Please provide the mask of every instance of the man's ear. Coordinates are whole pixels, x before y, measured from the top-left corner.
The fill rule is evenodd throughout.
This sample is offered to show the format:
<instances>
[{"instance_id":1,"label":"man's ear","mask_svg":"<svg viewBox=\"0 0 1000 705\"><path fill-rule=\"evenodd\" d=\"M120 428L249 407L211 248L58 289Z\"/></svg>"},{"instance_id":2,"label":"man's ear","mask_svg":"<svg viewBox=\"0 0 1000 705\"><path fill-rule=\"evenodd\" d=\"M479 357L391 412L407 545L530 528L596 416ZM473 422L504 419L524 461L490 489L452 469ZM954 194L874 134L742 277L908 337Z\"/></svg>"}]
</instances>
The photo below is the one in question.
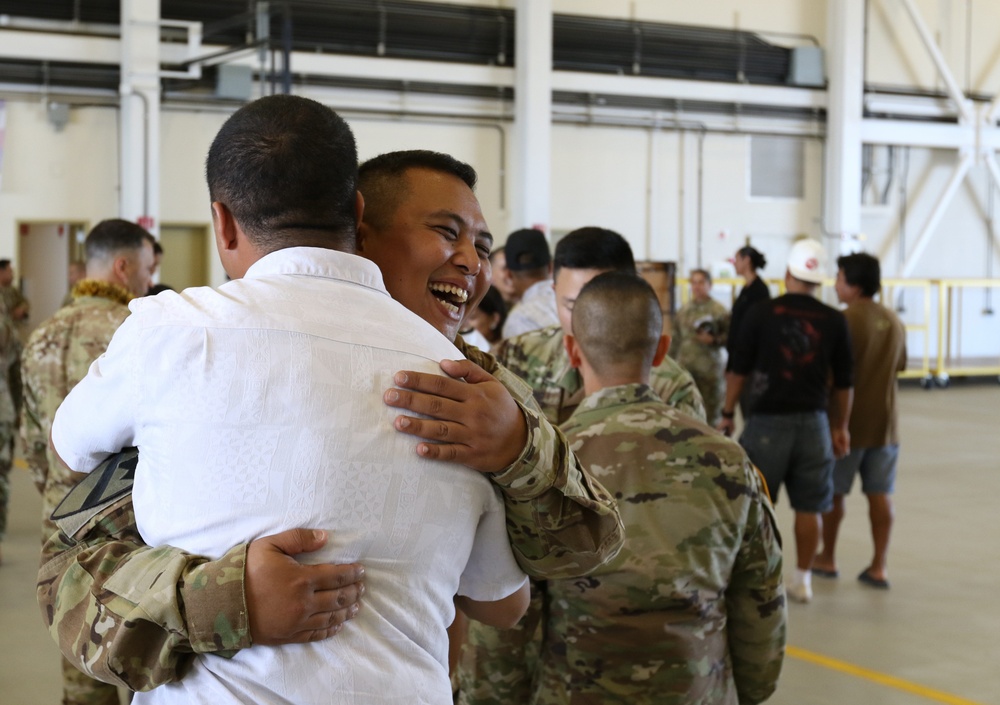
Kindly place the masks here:
<instances>
[{"instance_id":1,"label":"man's ear","mask_svg":"<svg viewBox=\"0 0 1000 705\"><path fill-rule=\"evenodd\" d=\"M119 284L128 288L130 263L127 257L123 256L119 256L113 260L111 270L113 279Z\"/></svg>"},{"instance_id":2,"label":"man's ear","mask_svg":"<svg viewBox=\"0 0 1000 705\"><path fill-rule=\"evenodd\" d=\"M220 255L226 252L230 252L236 249L238 241L236 221L227 206L220 202L216 201L211 204L213 226L217 247Z\"/></svg>"},{"instance_id":3,"label":"man's ear","mask_svg":"<svg viewBox=\"0 0 1000 705\"><path fill-rule=\"evenodd\" d=\"M564 345L568 355L572 367L579 369L582 363L582 359L580 347L574 336L570 334L566 334L564 337Z\"/></svg>"},{"instance_id":4,"label":"man's ear","mask_svg":"<svg viewBox=\"0 0 1000 705\"><path fill-rule=\"evenodd\" d=\"M660 365L666 356L670 346L671 339L670 335L663 334L660 337L652 362L652 366L655 367Z\"/></svg>"},{"instance_id":5,"label":"man's ear","mask_svg":"<svg viewBox=\"0 0 1000 705\"><path fill-rule=\"evenodd\" d=\"M356 251L358 255L363 255L365 251L365 246L371 234L371 225L359 220L356 241Z\"/></svg>"},{"instance_id":6,"label":"man's ear","mask_svg":"<svg viewBox=\"0 0 1000 705\"><path fill-rule=\"evenodd\" d=\"M356 221L360 227L363 218L364 208L365 205L363 196L360 191L356 191L356 200L355 205Z\"/></svg>"}]
</instances>

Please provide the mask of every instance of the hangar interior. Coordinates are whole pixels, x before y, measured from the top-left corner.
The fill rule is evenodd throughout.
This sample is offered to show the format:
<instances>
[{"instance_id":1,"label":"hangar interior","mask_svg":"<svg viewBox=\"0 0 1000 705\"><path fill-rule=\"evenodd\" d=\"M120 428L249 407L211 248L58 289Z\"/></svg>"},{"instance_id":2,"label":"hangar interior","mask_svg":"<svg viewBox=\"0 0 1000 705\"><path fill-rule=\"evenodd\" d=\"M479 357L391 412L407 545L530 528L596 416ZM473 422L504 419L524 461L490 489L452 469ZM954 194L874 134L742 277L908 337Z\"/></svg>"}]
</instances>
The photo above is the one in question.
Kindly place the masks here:
<instances>
[{"instance_id":1,"label":"hangar interior","mask_svg":"<svg viewBox=\"0 0 1000 705\"><path fill-rule=\"evenodd\" d=\"M227 116L247 99L288 90L327 103L351 122L363 159L393 149L427 148L448 152L474 165L480 173L479 199L497 240L518 227L541 225L553 239L581 225L601 225L625 234L640 260L675 262L680 275L706 266L724 281L714 295L729 302L732 253L749 241L772 262L762 275L777 280L792 242L804 235L822 240L832 256L860 249L878 255L889 284L884 295L907 325L917 378L941 387L957 376L1000 376L1000 322L995 312L1000 120L1000 4L983 0L728 0L692 4L657 0L378 0L215 0L4 0L0 5L0 256L13 259L36 324L53 311L65 293L64 273L89 226L114 215L141 222L160 238L168 252L161 278L177 285L221 284L225 275L214 254L203 163L210 141ZM996 533L970 488L991 484L998 446L986 423L996 390L964 386L946 391L903 390L914 419L904 429L904 465L912 458L916 482L899 500L906 513L896 544L900 588L889 595L847 595L855 585L828 586L815 605L793 611L788 680L772 703L999 703L997 616L987 592ZM864 554L866 537L859 521L846 556ZM8 664L0 674L4 688L25 678ZM4 653L24 650L4 628ZM959 471L939 490L942 464ZM11 702L42 703L27 692ZM6 559L0 580L13 580Z\"/></svg>"}]
</instances>

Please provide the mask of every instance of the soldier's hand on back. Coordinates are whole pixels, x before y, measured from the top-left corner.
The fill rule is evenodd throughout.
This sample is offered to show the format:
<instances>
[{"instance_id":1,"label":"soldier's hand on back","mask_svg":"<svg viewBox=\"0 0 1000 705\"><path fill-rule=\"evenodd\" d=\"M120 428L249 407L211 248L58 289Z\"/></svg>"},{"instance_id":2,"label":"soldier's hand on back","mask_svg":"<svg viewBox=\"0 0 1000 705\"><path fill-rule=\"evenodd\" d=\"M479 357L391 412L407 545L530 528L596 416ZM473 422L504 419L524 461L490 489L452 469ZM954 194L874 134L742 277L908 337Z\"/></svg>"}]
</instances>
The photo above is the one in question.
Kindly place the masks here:
<instances>
[{"instance_id":1,"label":"soldier's hand on back","mask_svg":"<svg viewBox=\"0 0 1000 705\"><path fill-rule=\"evenodd\" d=\"M417 453L426 458L458 462L480 472L495 472L503 470L516 461L527 443L527 423L522 412L505 387L491 375L472 362L444 360L441 364L442 370L453 378L409 371L398 372L394 382L400 387L387 390L383 398L388 405L433 417L425 420L403 415L395 419L396 430L433 442L417 444Z\"/></svg>"},{"instance_id":2,"label":"soldier's hand on back","mask_svg":"<svg viewBox=\"0 0 1000 705\"><path fill-rule=\"evenodd\" d=\"M307 565L299 563L293 556L318 550L326 543L326 533L303 529L294 529L252 541L247 549L245 590L252 644L276 645L317 641L334 635L357 613L364 590L364 568L357 564L337 565L325 564Z\"/></svg>"}]
</instances>

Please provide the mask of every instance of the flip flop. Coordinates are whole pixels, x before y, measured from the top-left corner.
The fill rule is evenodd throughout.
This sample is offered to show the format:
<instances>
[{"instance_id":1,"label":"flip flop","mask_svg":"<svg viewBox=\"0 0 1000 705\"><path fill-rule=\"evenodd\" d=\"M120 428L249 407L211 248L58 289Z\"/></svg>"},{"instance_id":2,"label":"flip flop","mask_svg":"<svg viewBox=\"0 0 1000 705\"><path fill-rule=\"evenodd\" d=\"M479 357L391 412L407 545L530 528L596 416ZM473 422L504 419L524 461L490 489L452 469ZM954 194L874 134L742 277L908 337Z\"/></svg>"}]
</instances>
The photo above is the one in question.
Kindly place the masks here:
<instances>
[{"instance_id":1,"label":"flip flop","mask_svg":"<svg viewBox=\"0 0 1000 705\"><path fill-rule=\"evenodd\" d=\"M870 574L868 569L865 569L858 577L858 581L864 584L874 588L886 590L890 588L890 584L888 580L876 578Z\"/></svg>"},{"instance_id":2,"label":"flip flop","mask_svg":"<svg viewBox=\"0 0 1000 705\"><path fill-rule=\"evenodd\" d=\"M839 570L829 570L815 567L811 569L812 574L819 576L824 578L835 579L839 577Z\"/></svg>"}]
</instances>

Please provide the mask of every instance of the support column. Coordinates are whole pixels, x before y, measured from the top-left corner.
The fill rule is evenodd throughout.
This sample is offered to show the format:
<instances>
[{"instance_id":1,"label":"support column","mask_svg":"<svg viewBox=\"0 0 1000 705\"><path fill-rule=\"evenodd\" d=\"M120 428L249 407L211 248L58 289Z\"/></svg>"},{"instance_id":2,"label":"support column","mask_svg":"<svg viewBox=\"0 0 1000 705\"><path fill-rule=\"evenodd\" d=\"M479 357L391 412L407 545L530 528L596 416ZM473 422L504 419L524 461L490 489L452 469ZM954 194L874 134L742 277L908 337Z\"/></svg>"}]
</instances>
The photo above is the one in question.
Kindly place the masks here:
<instances>
[{"instance_id":1,"label":"support column","mask_svg":"<svg viewBox=\"0 0 1000 705\"><path fill-rule=\"evenodd\" d=\"M514 156L510 182L511 186L513 213L511 224L514 228L537 226L548 233L550 224L551 164L551 94L552 72L552 0L518 0L516 7L516 62L514 99L515 105Z\"/></svg>"},{"instance_id":2,"label":"support column","mask_svg":"<svg viewBox=\"0 0 1000 705\"><path fill-rule=\"evenodd\" d=\"M865 0L828 0L829 28L827 60L828 74L828 101L825 180L825 230L830 236L841 238L840 251L850 252L854 240L861 230L862 149L861 126L863 114L864 70L864 46Z\"/></svg>"},{"instance_id":3,"label":"support column","mask_svg":"<svg viewBox=\"0 0 1000 705\"><path fill-rule=\"evenodd\" d=\"M157 237L159 228L160 110L159 45L160 0L127 1L121 2L121 47L120 120L119 148L120 158L120 217L141 224Z\"/></svg>"}]
</instances>

